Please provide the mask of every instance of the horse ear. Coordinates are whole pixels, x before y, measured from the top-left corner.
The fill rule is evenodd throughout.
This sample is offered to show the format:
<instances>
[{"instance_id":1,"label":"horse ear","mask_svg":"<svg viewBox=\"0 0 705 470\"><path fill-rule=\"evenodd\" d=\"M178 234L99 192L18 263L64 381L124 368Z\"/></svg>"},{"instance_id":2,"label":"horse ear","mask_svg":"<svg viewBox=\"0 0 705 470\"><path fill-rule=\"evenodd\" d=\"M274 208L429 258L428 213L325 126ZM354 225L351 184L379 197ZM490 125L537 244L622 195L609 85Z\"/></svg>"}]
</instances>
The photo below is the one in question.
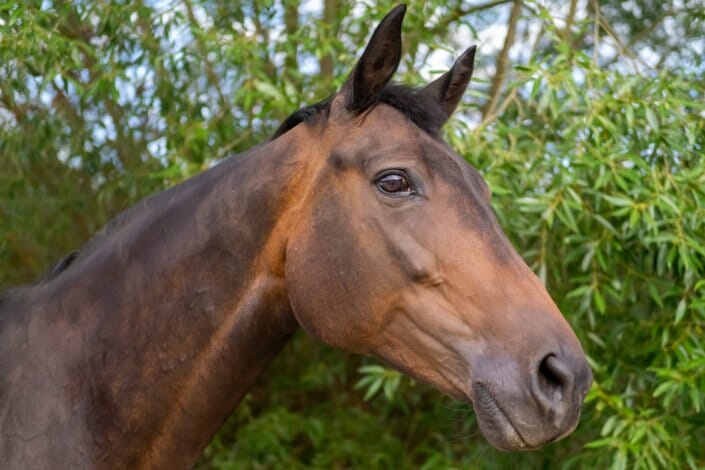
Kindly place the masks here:
<instances>
[{"instance_id":1,"label":"horse ear","mask_svg":"<svg viewBox=\"0 0 705 470\"><path fill-rule=\"evenodd\" d=\"M453 113L461 99L470 80L473 72L474 59L477 45L473 45L466 50L455 62L451 69L426 86L421 92L430 95L439 102L447 120Z\"/></svg>"},{"instance_id":2,"label":"horse ear","mask_svg":"<svg viewBox=\"0 0 705 470\"><path fill-rule=\"evenodd\" d=\"M346 107L349 111L356 112L363 111L376 102L382 89L390 80L397 68L401 57L401 28L407 5L401 4L390 11L375 30L361 57L343 86L342 90L346 95Z\"/></svg>"}]
</instances>

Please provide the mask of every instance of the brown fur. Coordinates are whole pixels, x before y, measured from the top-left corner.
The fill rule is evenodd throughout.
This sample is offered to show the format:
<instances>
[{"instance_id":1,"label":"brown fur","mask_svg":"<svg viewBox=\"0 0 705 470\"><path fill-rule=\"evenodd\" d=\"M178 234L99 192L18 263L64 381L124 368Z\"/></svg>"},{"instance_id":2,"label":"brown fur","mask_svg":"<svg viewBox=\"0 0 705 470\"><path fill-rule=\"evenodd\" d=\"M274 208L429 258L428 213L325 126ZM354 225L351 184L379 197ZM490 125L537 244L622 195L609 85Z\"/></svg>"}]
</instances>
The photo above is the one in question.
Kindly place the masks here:
<instances>
[{"instance_id":1,"label":"brown fur","mask_svg":"<svg viewBox=\"0 0 705 470\"><path fill-rule=\"evenodd\" d=\"M0 457L4 468L186 468L194 463L209 440L298 326L325 342L351 352L370 354L452 396L474 403L481 431L501 449L532 449L563 436L574 429L591 376L580 344L540 282L510 245L491 212L488 189L477 172L429 130L421 127L399 107L379 100L399 60L396 53L385 64L381 46L395 45L404 9L397 8L382 22L355 72L316 120L304 119L249 153L229 159L198 176L137 206L41 284L16 290L0 302ZM466 54L443 81L417 93L437 99L442 109L452 112L472 71ZM376 183L382 171L403 170L416 188L412 195L396 197L381 192ZM383 66L370 70L364 57L372 57Z\"/></svg>"}]
</instances>

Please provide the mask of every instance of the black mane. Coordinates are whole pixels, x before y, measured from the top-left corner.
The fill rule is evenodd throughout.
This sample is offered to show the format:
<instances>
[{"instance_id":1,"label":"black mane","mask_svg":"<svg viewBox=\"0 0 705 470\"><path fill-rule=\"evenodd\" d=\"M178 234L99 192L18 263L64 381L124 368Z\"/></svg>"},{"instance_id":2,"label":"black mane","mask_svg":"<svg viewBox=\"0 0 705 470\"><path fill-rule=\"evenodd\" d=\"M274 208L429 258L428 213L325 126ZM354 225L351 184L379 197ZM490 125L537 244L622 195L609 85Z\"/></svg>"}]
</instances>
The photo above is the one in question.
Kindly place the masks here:
<instances>
[{"instance_id":1,"label":"black mane","mask_svg":"<svg viewBox=\"0 0 705 470\"><path fill-rule=\"evenodd\" d=\"M392 84L385 87L380 94L377 103L384 103L391 106L400 111L411 121L419 127L434 136L438 136L442 124L446 121L447 117L438 101L427 94L421 93L421 89L402 85ZM333 98L332 96L322 101L310 106L299 109L286 118L274 134L272 141L302 122L312 122L323 113L328 114ZM365 110L353 110L354 113L359 113Z\"/></svg>"},{"instance_id":2,"label":"black mane","mask_svg":"<svg viewBox=\"0 0 705 470\"><path fill-rule=\"evenodd\" d=\"M79 251L73 251L51 267L45 277L47 280L53 278L57 276L64 271L79 257L80 253Z\"/></svg>"}]
</instances>

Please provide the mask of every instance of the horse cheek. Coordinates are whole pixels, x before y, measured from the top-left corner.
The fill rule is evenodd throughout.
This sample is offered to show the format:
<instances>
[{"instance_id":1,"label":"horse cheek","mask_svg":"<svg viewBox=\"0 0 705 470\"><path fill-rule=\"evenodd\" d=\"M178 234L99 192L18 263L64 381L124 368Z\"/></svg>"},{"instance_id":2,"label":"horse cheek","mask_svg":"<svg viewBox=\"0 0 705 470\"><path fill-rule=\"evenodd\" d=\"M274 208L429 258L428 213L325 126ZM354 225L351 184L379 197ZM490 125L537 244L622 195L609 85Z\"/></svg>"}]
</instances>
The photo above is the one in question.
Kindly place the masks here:
<instances>
[{"instance_id":1,"label":"horse cheek","mask_svg":"<svg viewBox=\"0 0 705 470\"><path fill-rule=\"evenodd\" d=\"M361 251L356 246L354 231L348 229L347 222L336 218L320 217L299 231L291 234L287 244L285 273L288 296L295 318L307 333L329 345L353 352L366 352L369 348L367 344L366 320L371 310L367 296L359 294L369 281L365 279L361 265L364 261L355 256Z\"/></svg>"}]
</instances>

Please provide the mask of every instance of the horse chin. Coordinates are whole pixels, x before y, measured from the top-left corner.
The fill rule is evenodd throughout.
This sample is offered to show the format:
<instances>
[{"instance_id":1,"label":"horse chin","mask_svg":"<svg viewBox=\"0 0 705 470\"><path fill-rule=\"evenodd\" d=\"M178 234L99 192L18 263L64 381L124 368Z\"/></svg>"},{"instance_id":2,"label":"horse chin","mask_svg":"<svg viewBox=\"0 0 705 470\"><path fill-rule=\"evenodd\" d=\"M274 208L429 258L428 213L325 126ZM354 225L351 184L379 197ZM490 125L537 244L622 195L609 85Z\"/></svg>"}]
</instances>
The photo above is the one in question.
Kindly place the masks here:
<instances>
[{"instance_id":1,"label":"horse chin","mask_svg":"<svg viewBox=\"0 0 705 470\"><path fill-rule=\"evenodd\" d=\"M487 387L478 382L473 388L470 394L451 383L434 384L440 391L454 399L471 404L475 412L479 428L486 440L493 446L502 451L529 451L540 448L542 444L536 445L531 445L527 443Z\"/></svg>"},{"instance_id":2,"label":"horse chin","mask_svg":"<svg viewBox=\"0 0 705 470\"><path fill-rule=\"evenodd\" d=\"M515 426L486 386L481 383L476 383L474 389L474 394L473 407L477 417L478 425L483 435L491 445L502 451L526 451L533 450L541 446L534 446L528 445L524 438Z\"/></svg>"},{"instance_id":3,"label":"horse chin","mask_svg":"<svg viewBox=\"0 0 705 470\"><path fill-rule=\"evenodd\" d=\"M474 384L472 401L478 424L483 435L490 444L501 451L530 451L539 449L545 445L559 440L573 432L578 424L579 412L571 425L566 427L560 433L549 435L534 426L527 427L521 418L508 413L503 405L492 393L488 387L478 381ZM517 421L525 425L519 428Z\"/></svg>"}]
</instances>

